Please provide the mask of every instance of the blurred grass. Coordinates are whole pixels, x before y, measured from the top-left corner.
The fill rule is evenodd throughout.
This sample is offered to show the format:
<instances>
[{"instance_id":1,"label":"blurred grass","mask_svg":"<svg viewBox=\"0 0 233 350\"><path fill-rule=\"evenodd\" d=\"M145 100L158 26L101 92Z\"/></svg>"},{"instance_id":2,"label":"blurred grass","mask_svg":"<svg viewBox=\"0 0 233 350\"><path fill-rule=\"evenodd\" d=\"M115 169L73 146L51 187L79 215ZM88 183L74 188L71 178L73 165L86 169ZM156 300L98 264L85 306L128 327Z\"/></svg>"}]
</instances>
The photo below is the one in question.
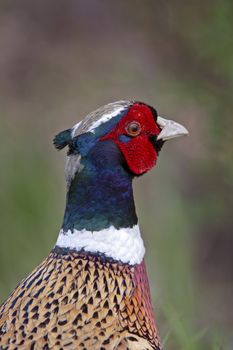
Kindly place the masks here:
<instances>
[{"instance_id":1,"label":"blurred grass","mask_svg":"<svg viewBox=\"0 0 233 350\"><path fill-rule=\"evenodd\" d=\"M0 274L1 278L0 282L1 298L5 297L15 285L17 281L24 277L25 272L30 272L31 268L40 262L42 256L46 256L50 248L52 248L61 220L59 213L59 195L57 195L58 184L56 175L49 162L45 157L30 146L26 150L19 144L11 158L5 155L4 159L1 164L4 169L0 194L1 204L2 202L1 219L2 229L0 251Z\"/></svg>"}]
</instances>

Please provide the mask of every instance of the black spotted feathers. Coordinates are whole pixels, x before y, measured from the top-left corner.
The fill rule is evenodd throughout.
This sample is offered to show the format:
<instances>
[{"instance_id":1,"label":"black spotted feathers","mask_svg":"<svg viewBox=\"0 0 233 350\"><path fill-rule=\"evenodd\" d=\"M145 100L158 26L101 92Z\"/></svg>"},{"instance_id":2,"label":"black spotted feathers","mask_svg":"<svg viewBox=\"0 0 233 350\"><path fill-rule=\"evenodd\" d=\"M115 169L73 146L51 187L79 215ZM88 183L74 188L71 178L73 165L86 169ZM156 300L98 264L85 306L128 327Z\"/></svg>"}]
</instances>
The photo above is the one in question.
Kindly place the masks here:
<instances>
[{"instance_id":1,"label":"black spotted feathers","mask_svg":"<svg viewBox=\"0 0 233 350\"><path fill-rule=\"evenodd\" d=\"M142 348L150 350L160 350L159 343L156 329L150 319L151 312L148 308L149 299L143 290L138 289L140 285L135 289L134 268L129 266L115 263L104 262L98 257L87 256L75 253L63 255L52 252L28 277L21 282L12 294L0 308L0 350L7 350L58 350L62 349L73 350L130 350ZM142 291L146 296L142 299Z\"/></svg>"}]
</instances>

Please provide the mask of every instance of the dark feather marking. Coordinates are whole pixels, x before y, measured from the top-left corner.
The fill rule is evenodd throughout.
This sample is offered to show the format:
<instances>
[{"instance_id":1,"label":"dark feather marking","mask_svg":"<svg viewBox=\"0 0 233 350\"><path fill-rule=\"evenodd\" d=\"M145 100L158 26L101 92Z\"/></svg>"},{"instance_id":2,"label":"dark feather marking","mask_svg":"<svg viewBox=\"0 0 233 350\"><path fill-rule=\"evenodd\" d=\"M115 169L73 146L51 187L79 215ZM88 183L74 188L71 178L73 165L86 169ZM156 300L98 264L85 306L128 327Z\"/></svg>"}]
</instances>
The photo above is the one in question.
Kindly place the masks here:
<instances>
[{"instance_id":1,"label":"dark feather marking","mask_svg":"<svg viewBox=\"0 0 233 350\"><path fill-rule=\"evenodd\" d=\"M35 293L34 297L36 298L42 293L45 288L45 286L41 287L37 292L38 293Z\"/></svg>"}]
</instances>

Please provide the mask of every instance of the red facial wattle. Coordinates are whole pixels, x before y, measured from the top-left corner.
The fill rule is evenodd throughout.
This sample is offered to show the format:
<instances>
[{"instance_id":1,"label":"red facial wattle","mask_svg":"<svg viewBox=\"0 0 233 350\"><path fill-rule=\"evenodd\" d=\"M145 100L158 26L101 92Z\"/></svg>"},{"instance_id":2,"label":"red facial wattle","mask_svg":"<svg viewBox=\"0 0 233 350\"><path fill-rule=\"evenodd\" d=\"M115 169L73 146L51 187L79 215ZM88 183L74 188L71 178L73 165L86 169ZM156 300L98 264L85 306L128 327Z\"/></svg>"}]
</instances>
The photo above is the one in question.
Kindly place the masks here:
<instances>
[{"instance_id":1,"label":"red facial wattle","mask_svg":"<svg viewBox=\"0 0 233 350\"><path fill-rule=\"evenodd\" d=\"M125 115L111 132L104 136L101 140L112 140L116 143L123 154L129 168L135 175L140 175L146 172L152 168L156 163L157 157L157 153L150 139L153 136L157 136L161 131L156 122L151 110L147 105L140 103L135 103L129 110L126 115ZM140 126L140 133L136 136L129 135L127 128L132 122L137 122ZM123 137L128 138L126 142L122 141Z\"/></svg>"}]
</instances>

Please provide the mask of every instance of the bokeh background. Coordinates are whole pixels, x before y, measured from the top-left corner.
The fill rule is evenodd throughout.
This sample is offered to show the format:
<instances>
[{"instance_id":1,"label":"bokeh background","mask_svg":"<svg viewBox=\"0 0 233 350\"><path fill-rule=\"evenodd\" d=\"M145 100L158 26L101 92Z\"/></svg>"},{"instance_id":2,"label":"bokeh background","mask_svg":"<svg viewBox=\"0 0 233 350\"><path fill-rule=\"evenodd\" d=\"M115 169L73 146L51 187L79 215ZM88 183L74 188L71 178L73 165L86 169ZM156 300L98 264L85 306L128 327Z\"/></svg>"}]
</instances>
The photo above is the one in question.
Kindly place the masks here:
<instances>
[{"instance_id":1,"label":"bokeh background","mask_svg":"<svg viewBox=\"0 0 233 350\"><path fill-rule=\"evenodd\" d=\"M65 189L63 171L65 152L58 153L53 147L52 140L56 133L73 125L91 111L101 105L119 99L138 99L149 103L157 108L160 114L183 123L190 131L190 137L169 142L164 146L156 169L134 182L139 217L147 249L147 260L158 328L165 349L201 350L212 349L232 349L233 330L233 148L232 144L233 122L232 114L233 104L233 2L229 0L143 0L99 0L1 1L0 3L0 162L1 166L0 209L1 234L0 239L0 297L3 301L19 280L32 270L48 253L55 243L62 219L65 199Z\"/></svg>"}]
</instances>

